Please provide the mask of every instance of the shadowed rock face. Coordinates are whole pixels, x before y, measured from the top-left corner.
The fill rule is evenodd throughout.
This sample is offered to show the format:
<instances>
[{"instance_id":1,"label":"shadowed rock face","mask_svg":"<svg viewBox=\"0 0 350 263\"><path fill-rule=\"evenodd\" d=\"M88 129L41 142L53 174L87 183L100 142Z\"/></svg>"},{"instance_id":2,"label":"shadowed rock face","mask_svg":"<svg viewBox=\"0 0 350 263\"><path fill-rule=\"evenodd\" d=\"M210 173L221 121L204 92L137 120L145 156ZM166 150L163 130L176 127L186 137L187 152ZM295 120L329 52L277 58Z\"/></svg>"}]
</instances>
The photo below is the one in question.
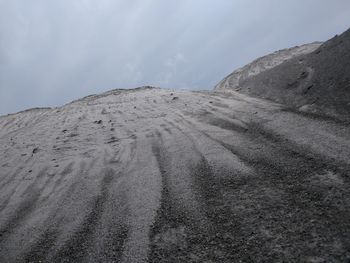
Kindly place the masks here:
<instances>
[{"instance_id":1,"label":"shadowed rock face","mask_svg":"<svg viewBox=\"0 0 350 263\"><path fill-rule=\"evenodd\" d=\"M346 262L350 257L350 158L350 127L334 120L286 110L283 105L233 92L227 94L204 92L174 91L152 88L141 88L136 90L115 90L99 95L89 96L58 108L29 110L16 114L0 117L0 262L277 262Z\"/></svg>"},{"instance_id":2,"label":"shadowed rock face","mask_svg":"<svg viewBox=\"0 0 350 263\"><path fill-rule=\"evenodd\" d=\"M329 116L344 121L350 121L350 29L344 33L331 39L323 44L316 50L309 49L308 52L294 56L282 63L267 70L242 78L237 81L230 82L231 76L228 77L215 88L218 90L234 90L257 97L270 99L277 102L282 103L292 108L305 112Z\"/></svg>"}]
</instances>

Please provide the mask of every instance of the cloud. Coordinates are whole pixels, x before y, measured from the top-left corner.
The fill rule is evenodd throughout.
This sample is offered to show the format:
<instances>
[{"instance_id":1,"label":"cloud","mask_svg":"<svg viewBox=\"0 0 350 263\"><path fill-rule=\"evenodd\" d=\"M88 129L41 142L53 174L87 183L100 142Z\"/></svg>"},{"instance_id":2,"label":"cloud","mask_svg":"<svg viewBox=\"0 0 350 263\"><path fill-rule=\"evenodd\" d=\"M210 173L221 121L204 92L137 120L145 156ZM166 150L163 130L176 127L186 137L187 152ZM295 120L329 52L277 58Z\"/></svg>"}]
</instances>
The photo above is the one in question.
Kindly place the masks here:
<instances>
[{"instance_id":1,"label":"cloud","mask_svg":"<svg viewBox=\"0 0 350 263\"><path fill-rule=\"evenodd\" d=\"M319 40L325 40L347 29L350 15L350 4L349 0L322 1L322 4L313 0L294 1L258 0L182 0L174 1L152 0L136 0L132 1L116 0L68 0L52 1L0 0L0 114L16 111L31 107L60 105L88 94L101 92L115 88L128 88L146 85L152 85L176 88L203 89L210 89L222 78L236 68L243 65L260 56L278 49Z\"/></svg>"},{"instance_id":2,"label":"cloud","mask_svg":"<svg viewBox=\"0 0 350 263\"><path fill-rule=\"evenodd\" d=\"M173 83L177 81L179 71L183 70L185 65L189 63L185 56L182 52L177 52L174 56L167 59L164 63L162 70L156 79L156 82L155 82L157 86L163 86L167 87ZM183 86L187 85L185 83L181 83L182 87ZM178 82L178 85L180 85L180 82Z\"/></svg>"}]
</instances>

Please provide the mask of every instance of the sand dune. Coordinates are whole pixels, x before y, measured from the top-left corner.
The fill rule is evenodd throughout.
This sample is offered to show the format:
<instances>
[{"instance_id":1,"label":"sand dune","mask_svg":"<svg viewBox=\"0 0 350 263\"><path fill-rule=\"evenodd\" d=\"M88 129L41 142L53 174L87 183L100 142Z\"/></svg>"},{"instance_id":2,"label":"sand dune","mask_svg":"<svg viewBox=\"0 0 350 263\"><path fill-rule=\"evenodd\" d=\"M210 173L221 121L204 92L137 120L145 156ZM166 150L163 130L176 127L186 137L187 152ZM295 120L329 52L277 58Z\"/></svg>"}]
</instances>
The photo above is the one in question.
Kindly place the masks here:
<instances>
[{"instance_id":1,"label":"sand dune","mask_svg":"<svg viewBox=\"0 0 350 263\"><path fill-rule=\"evenodd\" d=\"M350 128L341 122L299 113L286 109L282 105L236 93L174 91L155 88L142 88L135 90L116 90L75 101L62 107L47 109L36 109L0 117L0 262L270 262L274 261L315 262L343 262L350 257L350 189L349 185L350 159Z\"/></svg>"},{"instance_id":2,"label":"sand dune","mask_svg":"<svg viewBox=\"0 0 350 263\"><path fill-rule=\"evenodd\" d=\"M346 31L323 43L315 43L289 49L278 51L258 59L244 67L235 71L224 79L216 86L216 90L222 90L227 91L234 90L252 96L271 100L285 105L292 109L308 113L326 116L337 119L350 124L350 28Z\"/></svg>"}]
</instances>

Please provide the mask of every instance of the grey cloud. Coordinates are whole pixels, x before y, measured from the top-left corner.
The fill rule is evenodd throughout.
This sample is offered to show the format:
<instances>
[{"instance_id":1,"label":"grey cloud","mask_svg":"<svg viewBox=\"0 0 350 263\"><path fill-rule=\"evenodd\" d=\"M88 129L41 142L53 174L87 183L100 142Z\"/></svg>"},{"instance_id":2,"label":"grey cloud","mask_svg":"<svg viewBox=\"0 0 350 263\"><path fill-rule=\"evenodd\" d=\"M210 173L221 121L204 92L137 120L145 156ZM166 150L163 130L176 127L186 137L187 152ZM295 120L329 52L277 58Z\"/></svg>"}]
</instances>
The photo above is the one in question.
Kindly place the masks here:
<instances>
[{"instance_id":1,"label":"grey cloud","mask_svg":"<svg viewBox=\"0 0 350 263\"><path fill-rule=\"evenodd\" d=\"M55 106L92 93L97 93L115 88L130 88L145 85L151 85L174 88L210 89L222 78L234 69L258 57L275 50L318 40L325 40L347 29L350 24L350 2L346 0L326 0L322 1L310 0L263 1L255 0L180 0L176 1L150 0L119 1L111 0L63 0L57 1L51 0L0 0L0 115L36 106Z\"/></svg>"}]
</instances>

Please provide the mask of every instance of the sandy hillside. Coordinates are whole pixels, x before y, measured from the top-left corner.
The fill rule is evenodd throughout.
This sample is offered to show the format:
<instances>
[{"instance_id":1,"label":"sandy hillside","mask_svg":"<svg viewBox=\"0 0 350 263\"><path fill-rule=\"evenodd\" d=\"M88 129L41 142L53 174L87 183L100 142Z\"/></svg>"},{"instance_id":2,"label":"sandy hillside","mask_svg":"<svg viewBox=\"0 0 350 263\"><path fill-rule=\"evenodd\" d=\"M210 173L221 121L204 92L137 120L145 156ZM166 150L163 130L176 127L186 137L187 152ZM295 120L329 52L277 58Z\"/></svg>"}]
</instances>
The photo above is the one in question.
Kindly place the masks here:
<instances>
[{"instance_id":1,"label":"sandy hillside","mask_svg":"<svg viewBox=\"0 0 350 263\"><path fill-rule=\"evenodd\" d=\"M241 68L236 70L226 77L215 86L216 91L223 91L232 89L236 90L240 90L240 83L246 80L262 73L270 69L272 69L285 62L296 57L303 55L308 54L314 51L320 47L322 43L319 42L312 43L285 49L280 50L257 59Z\"/></svg>"},{"instance_id":2,"label":"sandy hillside","mask_svg":"<svg viewBox=\"0 0 350 263\"><path fill-rule=\"evenodd\" d=\"M298 113L287 109L282 105L236 93L174 91L152 88L142 88L134 90L115 90L104 94L86 97L59 108L30 110L0 118L0 262L346 262L350 257L350 126L334 120Z\"/></svg>"},{"instance_id":3,"label":"sandy hillside","mask_svg":"<svg viewBox=\"0 0 350 263\"><path fill-rule=\"evenodd\" d=\"M284 104L292 109L313 114L328 116L345 122L350 123L350 29L338 36L338 35L320 45L316 43L277 52L259 59L241 69L237 70L227 77L216 86L216 90L227 91L234 90L251 96L268 99Z\"/></svg>"}]
</instances>

